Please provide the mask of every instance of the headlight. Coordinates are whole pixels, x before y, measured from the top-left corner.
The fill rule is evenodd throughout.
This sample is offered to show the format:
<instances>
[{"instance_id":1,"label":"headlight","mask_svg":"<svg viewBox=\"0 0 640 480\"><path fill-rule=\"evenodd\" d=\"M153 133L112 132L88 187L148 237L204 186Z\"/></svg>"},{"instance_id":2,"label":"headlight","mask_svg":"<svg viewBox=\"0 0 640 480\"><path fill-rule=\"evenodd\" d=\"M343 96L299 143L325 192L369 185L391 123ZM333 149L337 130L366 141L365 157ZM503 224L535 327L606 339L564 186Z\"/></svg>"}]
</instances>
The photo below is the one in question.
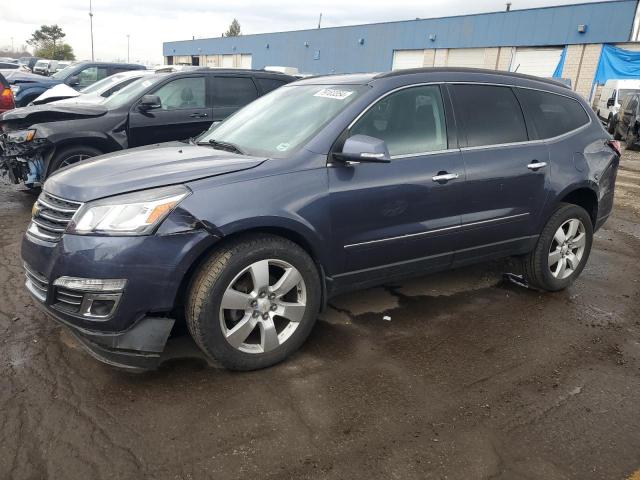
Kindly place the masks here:
<instances>
[{"instance_id":1,"label":"headlight","mask_svg":"<svg viewBox=\"0 0 640 480\"><path fill-rule=\"evenodd\" d=\"M152 233L169 214L184 198L190 194L190 190L183 186L174 186L154 189L112 197L87 203L78 211L73 222L69 226L68 233L77 234L137 235L147 235Z\"/></svg>"},{"instance_id":2,"label":"headlight","mask_svg":"<svg viewBox=\"0 0 640 480\"><path fill-rule=\"evenodd\" d=\"M6 133L6 138L8 142L15 143L21 143L30 142L34 137L36 133L36 129L29 129L31 130L11 131Z\"/></svg>"},{"instance_id":3,"label":"headlight","mask_svg":"<svg viewBox=\"0 0 640 480\"><path fill-rule=\"evenodd\" d=\"M10 88L14 95L15 95L20 91L21 87L17 85L11 85Z\"/></svg>"}]
</instances>

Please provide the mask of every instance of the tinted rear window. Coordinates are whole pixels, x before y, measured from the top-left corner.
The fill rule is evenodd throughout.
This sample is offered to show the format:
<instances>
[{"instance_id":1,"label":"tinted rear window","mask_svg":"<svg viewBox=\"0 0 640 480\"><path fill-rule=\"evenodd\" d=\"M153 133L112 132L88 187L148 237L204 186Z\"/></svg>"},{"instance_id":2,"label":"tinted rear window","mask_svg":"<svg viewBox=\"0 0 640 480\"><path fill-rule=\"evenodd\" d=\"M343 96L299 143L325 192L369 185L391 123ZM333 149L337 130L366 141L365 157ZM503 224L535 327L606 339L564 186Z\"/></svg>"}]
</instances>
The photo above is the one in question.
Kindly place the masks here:
<instances>
[{"instance_id":1,"label":"tinted rear window","mask_svg":"<svg viewBox=\"0 0 640 480\"><path fill-rule=\"evenodd\" d=\"M518 88L516 90L527 116L532 122L537 134L537 138L544 139L555 137L576 129L588 123L589 118L583 107L578 101L568 97L551 93L528 89Z\"/></svg>"},{"instance_id":2,"label":"tinted rear window","mask_svg":"<svg viewBox=\"0 0 640 480\"><path fill-rule=\"evenodd\" d=\"M463 125L469 147L520 142L528 140L527 133L522 110L513 91L508 87L484 85L454 85L453 88L456 116Z\"/></svg>"},{"instance_id":3,"label":"tinted rear window","mask_svg":"<svg viewBox=\"0 0 640 480\"><path fill-rule=\"evenodd\" d=\"M243 106L251 102L256 99L258 95L257 90L251 78L247 77L215 77L215 84L214 107L223 106Z\"/></svg>"},{"instance_id":4,"label":"tinted rear window","mask_svg":"<svg viewBox=\"0 0 640 480\"><path fill-rule=\"evenodd\" d=\"M281 80L270 78L256 78L259 84L265 94L287 83Z\"/></svg>"}]
</instances>

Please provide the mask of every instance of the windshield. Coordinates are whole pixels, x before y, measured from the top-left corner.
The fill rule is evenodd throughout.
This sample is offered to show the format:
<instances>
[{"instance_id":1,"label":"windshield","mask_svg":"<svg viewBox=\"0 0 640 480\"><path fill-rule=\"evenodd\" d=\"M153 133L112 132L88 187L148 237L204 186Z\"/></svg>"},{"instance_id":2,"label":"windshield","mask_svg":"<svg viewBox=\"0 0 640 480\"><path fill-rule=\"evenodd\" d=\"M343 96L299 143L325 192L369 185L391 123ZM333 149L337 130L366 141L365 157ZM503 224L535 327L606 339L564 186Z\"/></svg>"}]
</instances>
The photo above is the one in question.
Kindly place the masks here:
<instances>
[{"instance_id":1,"label":"windshield","mask_svg":"<svg viewBox=\"0 0 640 480\"><path fill-rule=\"evenodd\" d=\"M220 124L206 132L198 139L199 143L215 141L233 144L248 155L267 156L274 158L286 158L300 147L365 91L368 87L361 85L297 85L281 87L251 103Z\"/></svg>"},{"instance_id":2,"label":"windshield","mask_svg":"<svg viewBox=\"0 0 640 480\"><path fill-rule=\"evenodd\" d=\"M69 65L61 70L52 75L52 78L59 80L64 80L71 75L73 68L74 70L73 66ZM36 66L41 63L39 61L36 65Z\"/></svg>"},{"instance_id":3,"label":"windshield","mask_svg":"<svg viewBox=\"0 0 640 480\"><path fill-rule=\"evenodd\" d=\"M121 81L126 76L121 74L116 74L98 81L90 85L85 88L81 89L81 92L87 94L99 92L100 93L104 90L106 90L115 84Z\"/></svg>"},{"instance_id":4,"label":"windshield","mask_svg":"<svg viewBox=\"0 0 640 480\"><path fill-rule=\"evenodd\" d=\"M124 87L105 99L101 104L110 110L116 109L138 99L148 88L162 80L163 76L161 75L153 75L148 78L141 78Z\"/></svg>"}]
</instances>

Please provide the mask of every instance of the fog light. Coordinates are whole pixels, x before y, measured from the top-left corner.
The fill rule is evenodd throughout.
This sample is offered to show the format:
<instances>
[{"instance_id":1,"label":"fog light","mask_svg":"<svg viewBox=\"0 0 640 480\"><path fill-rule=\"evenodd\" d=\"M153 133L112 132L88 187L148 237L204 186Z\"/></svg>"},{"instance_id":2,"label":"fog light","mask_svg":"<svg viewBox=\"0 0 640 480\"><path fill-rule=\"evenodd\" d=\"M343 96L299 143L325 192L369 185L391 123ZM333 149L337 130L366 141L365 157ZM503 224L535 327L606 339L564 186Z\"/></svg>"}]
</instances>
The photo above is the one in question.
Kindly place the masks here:
<instances>
[{"instance_id":1,"label":"fog light","mask_svg":"<svg viewBox=\"0 0 640 480\"><path fill-rule=\"evenodd\" d=\"M110 315L115 305L115 300L94 300L91 305L89 312L92 316L103 317Z\"/></svg>"},{"instance_id":2,"label":"fog light","mask_svg":"<svg viewBox=\"0 0 640 480\"><path fill-rule=\"evenodd\" d=\"M125 279L93 279L62 276L54 281L54 285L59 287L86 292L118 292L124 290L127 280Z\"/></svg>"}]
</instances>

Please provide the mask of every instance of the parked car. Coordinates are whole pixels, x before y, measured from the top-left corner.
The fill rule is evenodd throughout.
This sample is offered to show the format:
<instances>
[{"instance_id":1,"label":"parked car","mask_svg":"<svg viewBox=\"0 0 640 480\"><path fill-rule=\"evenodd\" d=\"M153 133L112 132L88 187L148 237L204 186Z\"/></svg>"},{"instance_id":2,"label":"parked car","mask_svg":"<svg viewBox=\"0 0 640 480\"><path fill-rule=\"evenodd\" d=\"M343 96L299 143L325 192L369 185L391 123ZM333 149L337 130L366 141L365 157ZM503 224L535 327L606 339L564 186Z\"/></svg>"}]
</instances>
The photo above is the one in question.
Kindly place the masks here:
<instances>
[{"instance_id":1,"label":"parked car","mask_svg":"<svg viewBox=\"0 0 640 480\"><path fill-rule=\"evenodd\" d=\"M295 80L289 76L261 71L204 69L168 74L157 74L137 80L98 104L60 104L54 103L24 108L5 113L0 120L4 134L0 139L0 146L3 150L5 168L14 183L24 182L31 187L36 186L57 169L88 158L127 148L172 140L180 140L195 136L206 130L212 122L221 120L268 91Z\"/></svg>"},{"instance_id":2,"label":"parked car","mask_svg":"<svg viewBox=\"0 0 640 480\"><path fill-rule=\"evenodd\" d=\"M0 57L0 62L9 63L19 64L19 60L14 58L8 57Z\"/></svg>"},{"instance_id":3,"label":"parked car","mask_svg":"<svg viewBox=\"0 0 640 480\"><path fill-rule=\"evenodd\" d=\"M389 73L315 77L286 85L257 100L191 142L158 144L103 156L55 173L45 183L22 245L27 289L48 314L71 329L95 357L113 365L142 370L156 366L176 320L185 317L189 331L201 349L230 369L249 370L271 366L295 352L310 334L320 308L336 293L509 255L522 256L526 281L534 288L551 291L564 289L577 278L588 260L594 231L601 227L611 212L620 151L581 96L556 83L525 75L481 70L448 68L405 70ZM137 105L156 104L148 97Z\"/></svg>"},{"instance_id":4,"label":"parked car","mask_svg":"<svg viewBox=\"0 0 640 480\"><path fill-rule=\"evenodd\" d=\"M30 71L32 72L34 67L38 60L40 60L40 57L22 57L19 59L19 63L25 67Z\"/></svg>"},{"instance_id":5,"label":"parked car","mask_svg":"<svg viewBox=\"0 0 640 480\"><path fill-rule=\"evenodd\" d=\"M6 62L0 61L0 70L14 70L24 72L28 72L27 68L18 63L12 62Z\"/></svg>"},{"instance_id":6,"label":"parked car","mask_svg":"<svg viewBox=\"0 0 640 480\"><path fill-rule=\"evenodd\" d=\"M630 94L625 97L619 110L616 115L614 122L614 138L618 140L625 140L628 149L637 149L640 144L639 130L640 128L640 90L639 92Z\"/></svg>"},{"instance_id":7,"label":"parked car","mask_svg":"<svg viewBox=\"0 0 640 480\"><path fill-rule=\"evenodd\" d=\"M13 95L9 84L1 72L0 74L0 114L1 114L16 107L15 106Z\"/></svg>"},{"instance_id":8,"label":"parked car","mask_svg":"<svg viewBox=\"0 0 640 480\"><path fill-rule=\"evenodd\" d=\"M601 95L596 107L596 111L601 120L606 121L608 132L614 134L614 127L615 117L619 110L622 102L625 96L632 93L640 93L640 80L607 80L601 91Z\"/></svg>"},{"instance_id":9,"label":"parked car","mask_svg":"<svg viewBox=\"0 0 640 480\"><path fill-rule=\"evenodd\" d=\"M33 73L45 76L49 76L55 73L58 64L58 60L53 60L41 59L36 62L33 68Z\"/></svg>"},{"instance_id":10,"label":"parked car","mask_svg":"<svg viewBox=\"0 0 640 480\"><path fill-rule=\"evenodd\" d=\"M77 62L46 79L41 76L24 74L20 76L16 75L7 78L11 84L14 91L17 106L22 107L26 106L45 91L54 86L62 83L75 89L80 90L87 87L100 80L116 73L133 70L144 70L145 66L133 64L126 64L99 62Z\"/></svg>"},{"instance_id":11,"label":"parked car","mask_svg":"<svg viewBox=\"0 0 640 480\"><path fill-rule=\"evenodd\" d=\"M70 100L74 103L97 103L108 97L138 79L155 73L149 70L133 70L112 75L101 80L79 91L72 88L64 84L57 85L46 91L29 104L32 105L38 105L66 100Z\"/></svg>"},{"instance_id":12,"label":"parked car","mask_svg":"<svg viewBox=\"0 0 640 480\"><path fill-rule=\"evenodd\" d=\"M54 73L56 73L72 65L75 62L67 61L59 61L57 65Z\"/></svg>"}]
</instances>

